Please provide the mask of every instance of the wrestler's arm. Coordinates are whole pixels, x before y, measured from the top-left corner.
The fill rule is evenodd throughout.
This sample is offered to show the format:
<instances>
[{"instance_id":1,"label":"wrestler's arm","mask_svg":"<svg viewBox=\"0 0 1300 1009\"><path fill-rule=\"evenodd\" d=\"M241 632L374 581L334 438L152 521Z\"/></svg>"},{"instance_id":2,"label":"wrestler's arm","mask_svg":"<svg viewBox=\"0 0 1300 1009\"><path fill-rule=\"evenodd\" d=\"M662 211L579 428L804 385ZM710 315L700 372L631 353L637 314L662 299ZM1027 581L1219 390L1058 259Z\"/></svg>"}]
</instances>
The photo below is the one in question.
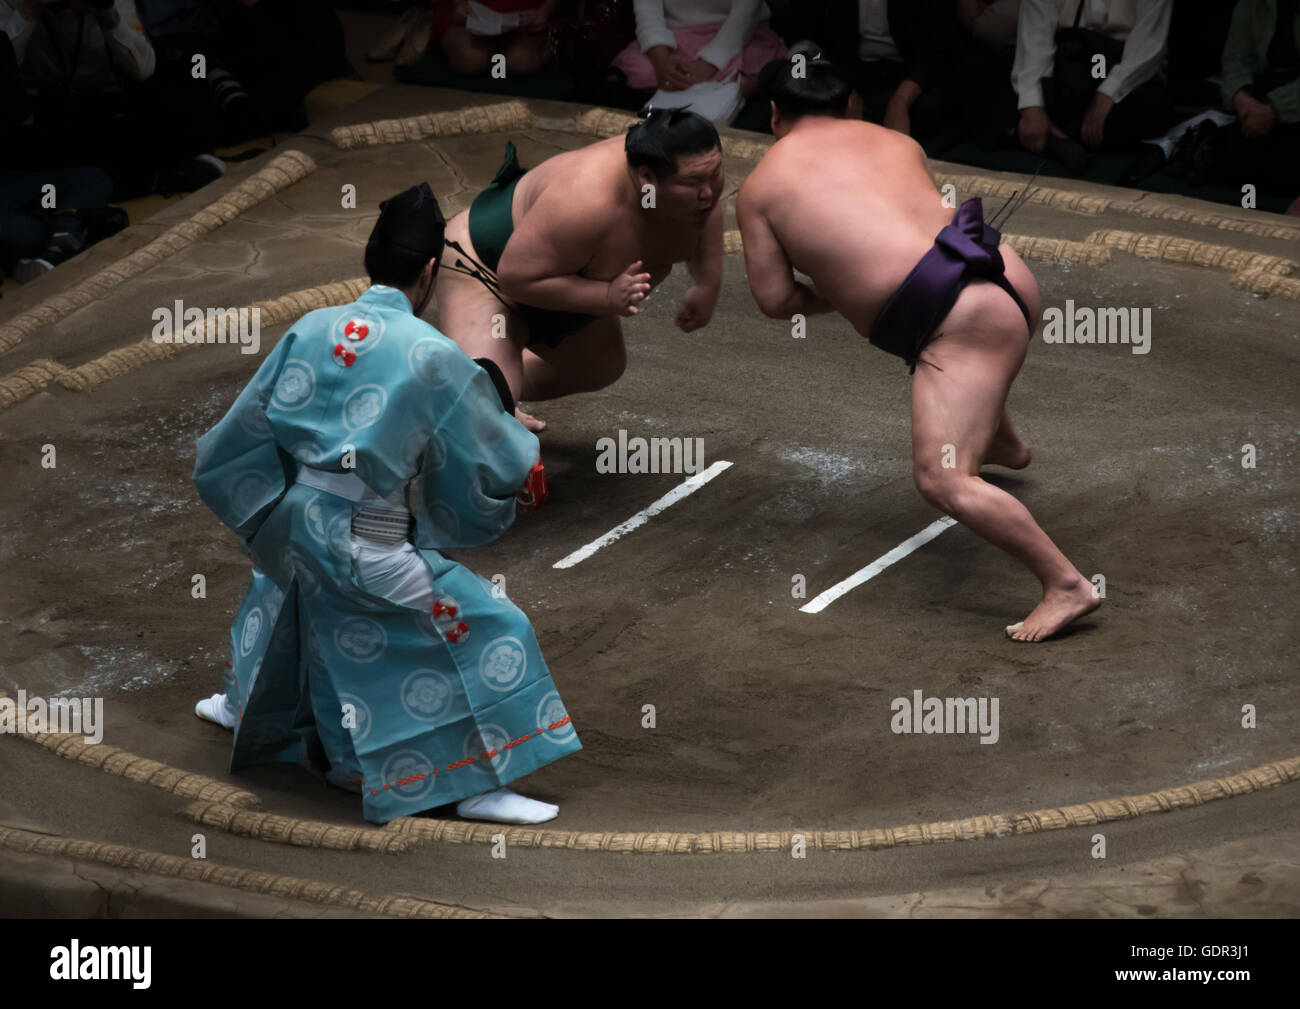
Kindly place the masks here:
<instances>
[{"instance_id":1,"label":"wrestler's arm","mask_svg":"<svg viewBox=\"0 0 1300 1009\"><path fill-rule=\"evenodd\" d=\"M580 275L599 246L607 215L597 212L585 202L574 201L571 189L562 195L553 187L540 195L515 229L501 255L497 273L503 295L514 301L543 309L598 315L619 315L609 296L610 282L589 279Z\"/></svg>"},{"instance_id":2,"label":"wrestler's arm","mask_svg":"<svg viewBox=\"0 0 1300 1009\"><path fill-rule=\"evenodd\" d=\"M791 319L795 314L808 315L831 311L831 306L814 291L794 278L792 265L764 216L755 204L754 194L743 185L736 201L736 214L741 233L747 276L752 295L763 314L769 317Z\"/></svg>"},{"instance_id":3,"label":"wrestler's arm","mask_svg":"<svg viewBox=\"0 0 1300 1009\"><path fill-rule=\"evenodd\" d=\"M683 330L689 332L707 325L715 308L720 292L722 277L723 223L722 203L718 201L701 231L694 253L685 264L694 284L684 294L676 322Z\"/></svg>"},{"instance_id":4,"label":"wrestler's arm","mask_svg":"<svg viewBox=\"0 0 1300 1009\"><path fill-rule=\"evenodd\" d=\"M696 287L714 291L715 296L720 289L722 277L723 233L723 211L721 199L713 209L702 231L694 254L687 262L687 269Z\"/></svg>"}]
</instances>

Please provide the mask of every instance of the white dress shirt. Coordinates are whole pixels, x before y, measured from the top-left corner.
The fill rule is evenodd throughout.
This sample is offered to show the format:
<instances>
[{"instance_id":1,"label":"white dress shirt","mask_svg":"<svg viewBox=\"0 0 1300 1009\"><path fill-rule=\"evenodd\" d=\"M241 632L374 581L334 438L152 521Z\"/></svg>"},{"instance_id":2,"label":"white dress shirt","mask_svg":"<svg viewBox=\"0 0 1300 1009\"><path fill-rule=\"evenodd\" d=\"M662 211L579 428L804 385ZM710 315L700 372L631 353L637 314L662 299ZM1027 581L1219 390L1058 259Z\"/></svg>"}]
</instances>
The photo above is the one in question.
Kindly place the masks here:
<instances>
[{"instance_id":1,"label":"white dress shirt","mask_svg":"<svg viewBox=\"0 0 1300 1009\"><path fill-rule=\"evenodd\" d=\"M1118 102L1158 73L1163 67L1174 0L1021 0L1012 82L1018 94L1018 108L1043 105L1042 79L1052 75L1055 53L1055 33L1058 27L1072 27L1081 3L1083 7L1078 27L1103 33L1124 43L1121 63L1107 68L1107 75L1097 90Z\"/></svg>"}]
</instances>

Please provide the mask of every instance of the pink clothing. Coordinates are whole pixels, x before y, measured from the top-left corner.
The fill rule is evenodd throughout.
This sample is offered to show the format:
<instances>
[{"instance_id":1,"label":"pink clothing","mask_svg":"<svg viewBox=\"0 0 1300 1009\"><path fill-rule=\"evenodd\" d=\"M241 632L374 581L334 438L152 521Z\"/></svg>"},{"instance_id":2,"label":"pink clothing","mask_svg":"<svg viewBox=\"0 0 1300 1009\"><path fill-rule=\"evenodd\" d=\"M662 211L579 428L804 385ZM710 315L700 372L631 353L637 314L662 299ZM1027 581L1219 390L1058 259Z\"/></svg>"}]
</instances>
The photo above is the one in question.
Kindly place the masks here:
<instances>
[{"instance_id":1,"label":"pink clothing","mask_svg":"<svg viewBox=\"0 0 1300 1009\"><path fill-rule=\"evenodd\" d=\"M757 75L764 65L772 60L784 58L788 51L784 41L765 23L760 23L746 41L740 53L731 59L715 79L725 80L738 69L743 75ZM629 87L638 90L657 89L658 84L654 69L638 42L632 41L613 61L612 66L622 70L627 77ZM688 62L697 58L699 52L714 39L722 23L677 29L673 33L676 43L674 54L681 61Z\"/></svg>"}]
</instances>

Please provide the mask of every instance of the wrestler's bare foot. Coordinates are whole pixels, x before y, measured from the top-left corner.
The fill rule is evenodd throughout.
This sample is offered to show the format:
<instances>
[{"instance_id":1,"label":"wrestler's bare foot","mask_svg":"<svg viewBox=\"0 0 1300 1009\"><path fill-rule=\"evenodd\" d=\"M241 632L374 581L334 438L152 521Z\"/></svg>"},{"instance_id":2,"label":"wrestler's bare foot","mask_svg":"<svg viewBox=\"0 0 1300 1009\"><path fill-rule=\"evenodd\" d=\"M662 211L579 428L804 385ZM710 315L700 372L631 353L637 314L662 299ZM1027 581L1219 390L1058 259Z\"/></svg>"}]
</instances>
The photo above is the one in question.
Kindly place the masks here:
<instances>
[{"instance_id":1,"label":"wrestler's bare foot","mask_svg":"<svg viewBox=\"0 0 1300 1009\"><path fill-rule=\"evenodd\" d=\"M516 406L515 413L515 417L530 431L535 433L545 430L547 426L547 422L539 419L525 412Z\"/></svg>"},{"instance_id":2,"label":"wrestler's bare foot","mask_svg":"<svg viewBox=\"0 0 1300 1009\"><path fill-rule=\"evenodd\" d=\"M1021 469L1026 468L1031 460L1031 450L1013 430L1009 431L1004 425L998 429L988 447L981 465L997 465L1012 469Z\"/></svg>"},{"instance_id":3,"label":"wrestler's bare foot","mask_svg":"<svg viewBox=\"0 0 1300 1009\"><path fill-rule=\"evenodd\" d=\"M1099 607L1100 599L1091 583L1080 576L1070 585L1047 590L1042 601L1023 621L1006 627L1006 634L1014 640L1024 642L1039 642L1055 634L1075 619Z\"/></svg>"}]
</instances>

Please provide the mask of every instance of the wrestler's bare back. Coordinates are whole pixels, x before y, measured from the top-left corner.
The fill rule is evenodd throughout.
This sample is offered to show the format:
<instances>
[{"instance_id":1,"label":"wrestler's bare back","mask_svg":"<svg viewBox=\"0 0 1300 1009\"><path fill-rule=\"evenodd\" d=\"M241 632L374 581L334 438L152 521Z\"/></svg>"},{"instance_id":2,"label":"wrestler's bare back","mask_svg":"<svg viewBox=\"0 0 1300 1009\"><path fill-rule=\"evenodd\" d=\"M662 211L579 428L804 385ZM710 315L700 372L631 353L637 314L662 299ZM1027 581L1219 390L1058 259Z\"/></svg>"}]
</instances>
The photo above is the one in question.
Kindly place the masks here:
<instances>
[{"instance_id":1,"label":"wrestler's bare back","mask_svg":"<svg viewBox=\"0 0 1300 1009\"><path fill-rule=\"evenodd\" d=\"M763 219L795 269L809 276L819 293L865 337L885 303L933 243L935 237L952 220L955 208L945 205L935 185L922 147L905 135L864 122L818 116L777 142L745 181L738 196L738 211ZM1035 313L1037 309L1036 285L1023 263L1005 243L1001 248L1008 278ZM993 285L981 281L967 287L948 318L950 327L986 299L1011 301Z\"/></svg>"}]
</instances>

